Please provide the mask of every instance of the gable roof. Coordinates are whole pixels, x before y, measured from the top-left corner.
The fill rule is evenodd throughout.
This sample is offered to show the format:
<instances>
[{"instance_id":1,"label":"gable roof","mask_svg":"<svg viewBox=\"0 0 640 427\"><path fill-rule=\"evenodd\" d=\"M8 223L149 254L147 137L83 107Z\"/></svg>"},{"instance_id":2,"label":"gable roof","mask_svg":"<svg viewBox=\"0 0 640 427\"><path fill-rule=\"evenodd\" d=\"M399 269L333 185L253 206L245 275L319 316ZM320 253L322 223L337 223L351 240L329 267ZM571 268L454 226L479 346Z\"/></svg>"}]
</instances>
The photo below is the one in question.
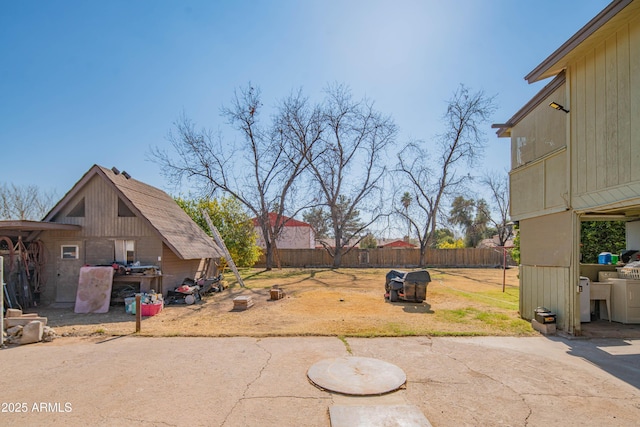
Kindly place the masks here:
<instances>
[{"instance_id":1,"label":"gable roof","mask_svg":"<svg viewBox=\"0 0 640 427\"><path fill-rule=\"evenodd\" d=\"M105 180L111 186L121 199L134 214L147 222L150 227L156 231L161 239L179 258L184 259L217 258L223 256L221 250L213 241L184 211L168 194L159 189L129 177L128 174L116 172L95 164L64 196L45 217L43 221L52 221L62 209L94 176L98 176Z\"/></svg>"},{"instance_id":2,"label":"gable roof","mask_svg":"<svg viewBox=\"0 0 640 427\"><path fill-rule=\"evenodd\" d=\"M282 215L280 220L283 221L285 227L312 227L308 223L293 219ZM276 226L277 213L271 212L267 215L269 216L269 221L271 226ZM252 219L254 226L259 226L259 221L257 217Z\"/></svg>"}]
</instances>

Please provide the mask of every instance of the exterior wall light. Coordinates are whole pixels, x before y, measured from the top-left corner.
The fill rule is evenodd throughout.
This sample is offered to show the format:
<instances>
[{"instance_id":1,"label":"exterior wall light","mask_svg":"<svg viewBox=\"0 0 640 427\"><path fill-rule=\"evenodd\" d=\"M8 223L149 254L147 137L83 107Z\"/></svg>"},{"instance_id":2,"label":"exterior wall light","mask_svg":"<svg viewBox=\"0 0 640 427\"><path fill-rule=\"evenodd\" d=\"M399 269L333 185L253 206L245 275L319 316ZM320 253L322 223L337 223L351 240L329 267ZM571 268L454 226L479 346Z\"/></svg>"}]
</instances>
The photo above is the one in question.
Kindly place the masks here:
<instances>
[{"instance_id":1,"label":"exterior wall light","mask_svg":"<svg viewBox=\"0 0 640 427\"><path fill-rule=\"evenodd\" d=\"M557 110L564 111L565 113L569 113L569 110L566 109L561 105L555 102L552 102L548 105L551 107Z\"/></svg>"}]
</instances>

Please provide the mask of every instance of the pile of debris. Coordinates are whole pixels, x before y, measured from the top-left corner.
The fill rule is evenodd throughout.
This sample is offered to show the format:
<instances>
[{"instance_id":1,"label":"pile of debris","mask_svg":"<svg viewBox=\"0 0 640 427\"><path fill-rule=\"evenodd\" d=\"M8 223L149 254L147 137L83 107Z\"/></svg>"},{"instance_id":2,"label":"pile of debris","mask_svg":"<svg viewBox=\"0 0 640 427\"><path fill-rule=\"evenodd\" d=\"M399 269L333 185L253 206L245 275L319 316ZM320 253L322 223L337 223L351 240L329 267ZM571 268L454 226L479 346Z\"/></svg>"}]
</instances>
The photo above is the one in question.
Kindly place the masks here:
<instances>
[{"instance_id":1,"label":"pile of debris","mask_svg":"<svg viewBox=\"0 0 640 427\"><path fill-rule=\"evenodd\" d=\"M49 342L53 340L56 336L55 331L51 328L47 326L47 317L39 317L37 313L23 314L21 309L7 309L6 315L3 322L5 330L2 332L7 343L12 344L28 344L42 341Z\"/></svg>"}]
</instances>

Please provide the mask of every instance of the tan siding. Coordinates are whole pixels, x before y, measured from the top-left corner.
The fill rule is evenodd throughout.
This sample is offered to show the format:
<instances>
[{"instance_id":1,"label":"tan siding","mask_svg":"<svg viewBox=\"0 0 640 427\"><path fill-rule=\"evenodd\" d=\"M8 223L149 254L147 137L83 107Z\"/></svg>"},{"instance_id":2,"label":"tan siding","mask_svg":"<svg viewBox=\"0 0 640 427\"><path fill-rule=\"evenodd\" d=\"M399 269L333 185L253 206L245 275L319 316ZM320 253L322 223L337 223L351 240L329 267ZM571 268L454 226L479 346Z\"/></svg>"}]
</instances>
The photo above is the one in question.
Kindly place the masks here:
<instances>
[{"instance_id":1,"label":"tan siding","mask_svg":"<svg viewBox=\"0 0 640 427\"><path fill-rule=\"evenodd\" d=\"M158 262L158 257L161 257L163 253L162 246L163 246L162 242L159 238L155 237L153 238L141 238L135 239L135 248L136 260L145 265L156 265Z\"/></svg>"},{"instance_id":2,"label":"tan siding","mask_svg":"<svg viewBox=\"0 0 640 427\"><path fill-rule=\"evenodd\" d=\"M605 126L606 130L606 137L605 144L607 149L606 154L606 186L614 186L618 184L617 175L618 145L617 136L618 132L617 123L617 64L616 39L615 35L607 39L605 44L606 48L606 62L605 86L606 90L605 113L606 122Z\"/></svg>"},{"instance_id":3,"label":"tan siding","mask_svg":"<svg viewBox=\"0 0 640 427\"><path fill-rule=\"evenodd\" d=\"M606 187L606 179L607 147L604 142L606 139L606 114L605 99L606 93L604 81L604 77L606 73L605 60L605 53L604 44L600 47L596 48L596 73L595 88L592 88L595 92L596 111L595 138L593 142L596 147L596 162L595 167L592 165L587 165L587 170L596 174L596 188L591 191ZM577 105L578 109L583 106ZM578 140L576 143L581 144Z\"/></svg>"},{"instance_id":4,"label":"tan siding","mask_svg":"<svg viewBox=\"0 0 640 427\"><path fill-rule=\"evenodd\" d=\"M574 158L572 174L573 182L573 196L572 205L577 209L595 208L620 202L625 198L636 197L637 193L631 194L634 182L640 180L640 131L640 46L640 19L636 18L628 24L625 24L585 55L570 64L568 75L572 91L572 150Z\"/></svg>"},{"instance_id":5,"label":"tan siding","mask_svg":"<svg viewBox=\"0 0 640 427\"><path fill-rule=\"evenodd\" d=\"M539 161L517 169L510 173L511 216L514 220L539 215L547 214L568 208L567 157L567 150L561 150Z\"/></svg>"},{"instance_id":6,"label":"tan siding","mask_svg":"<svg viewBox=\"0 0 640 427\"><path fill-rule=\"evenodd\" d=\"M561 207L566 207L565 197L568 199L568 186L566 182L567 178L566 167L567 169L567 161L566 150L554 156L552 156L545 160L544 165L545 176L544 181L545 192L544 193L544 210Z\"/></svg>"},{"instance_id":7,"label":"tan siding","mask_svg":"<svg viewBox=\"0 0 640 427\"><path fill-rule=\"evenodd\" d=\"M555 110L549 107L549 103L554 101L562 105L568 106L565 100L565 83L549 96L528 115L521 120L511 131L512 161L512 170L546 156L554 151L566 146L566 135L567 115L560 111Z\"/></svg>"},{"instance_id":8,"label":"tan siding","mask_svg":"<svg viewBox=\"0 0 640 427\"><path fill-rule=\"evenodd\" d=\"M202 260L180 260L166 245L162 245L163 246L162 254L161 269L163 276L162 280L163 284L163 292L166 296L167 290L172 289L180 285L185 278L199 278L200 276L202 265ZM206 276L213 274L213 272L209 272Z\"/></svg>"},{"instance_id":9,"label":"tan siding","mask_svg":"<svg viewBox=\"0 0 640 427\"><path fill-rule=\"evenodd\" d=\"M565 212L537 217L520 221L521 255L521 260L523 264L545 266L558 266L569 267L570 265L572 250L572 214L569 210Z\"/></svg>"},{"instance_id":10,"label":"tan siding","mask_svg":"<svg viewBox=\"0 0 640 427\"><path fill-rule=\"evenodd\" d=\"M629 36L628 27L623 27L618 34L617 43L617 89L616 93L617 103L616 112L617 110L617 154L618 158L617 165L617 183L625 183L629 180L631 168L630 159L630 87L629 64Z\"/></svg>"},{"instance_id":11,"label":"tan siding","mask_svg":"<svg viewBox=\"0 0 640 427\"><path fill-rule=\"evenodd\" d=\"M640 110L640 17L630 24L629 37L629 58L630 64L629 69L630 83L629 81L630 101L630 149L629 159L631 164L630 181L640 181L640 150Z\"/></svg>"},{"instance_id":12,"label":"tan siding","mask_svg":"<svg viewBox=\"0 0 640 427\"><path fill-rule=\"evenodd\" d=\"M510 174L511 218L520 219L539 214L544 214L564 208L568 202L568 191L567 156L565 151L567 135L568 114L548 107L551 101L570 107L566 101L566 92L567 88L566 83L554 91L527 116L522 119L512 130L512 170ZM580 164L586 164L586 151L579 153L577 157ZM578 82L574 81L573 85L580 84L585 86L584 72ZM586 187L584 179L579 185Z\"/></svg>"},{"instance_id":13,"label":"tan siding","mask_svg":"<svg viewBox=\"0 0 640 427\"><path fill-rule=\"evenodd\" d=\"M582 60L576 70L574 82L571 88L573 93L576 93L576 97L572 100L571 104L578 105L586 105L584 97L586 82L586 61ZM586 114L585 108L572 108L573 112L572 129L575 134L578 141L584 141L586 138L586 132L585 127L579 126L575 126L576 122L584 122ZM587 149L585 144L579 144L576 148L576 153L573 164L573 168L577 170L582 170L587 168ZM587 187L587 173L578 173L578 178L576 184L577 188L585 191Z\"/></svg>"},{"instance_id":14,"label":"tan siding","mask_svg":"<svg viewBox=\"0 0 640 427\"><path fill-rule=\"evenodd\" d=\"M534 165L525 167L512 172L510 176L511 216L517 218L528 213L542 211L544 204L544 164L541 162Z\"/></svg>"},{"instance_id":15,"label":"tan siding","mask_svg":"<svg viewBox=\"0 0 640 427\"><path fill-rule=\"evenodd\" d=\"M569 269L560 267L544 267L528 265L521 265L520 270L520 284L521 290L520 313L522 317L528 320L533 319L534 311L537 307L545 307L557 314L557 326L561 329L565 329L568 323L565 311L568 303L567 299L570 294L570 290Z\"/></svg>"},{"instance_id":16,"label":"tan siding","mask_svg":"<svg viewBox=\"0 0 640 427\"><path fill-rule=\"evenodd\" d=\"M585 157L581 168L585 177L581 180L585 183L582 191L590 191L596 187L596 175L597 171L594 166L596 163L597 152L595 143L596 137L596 112L595 91L591 90L586 90L587 87L593 88L595 85L596 64L595 53L591 53L586 56L585 67L584 104L576 104L579 105L584 105L585 109L583 119L580 123L585 123L584 127L583 138L578 138L578 141L584 141L584 144L579 144L584 147ZM577 126L578 129L582 129L582 126ZM573 121L574 125L577 122Z\"/></svg>"}]
</instances>

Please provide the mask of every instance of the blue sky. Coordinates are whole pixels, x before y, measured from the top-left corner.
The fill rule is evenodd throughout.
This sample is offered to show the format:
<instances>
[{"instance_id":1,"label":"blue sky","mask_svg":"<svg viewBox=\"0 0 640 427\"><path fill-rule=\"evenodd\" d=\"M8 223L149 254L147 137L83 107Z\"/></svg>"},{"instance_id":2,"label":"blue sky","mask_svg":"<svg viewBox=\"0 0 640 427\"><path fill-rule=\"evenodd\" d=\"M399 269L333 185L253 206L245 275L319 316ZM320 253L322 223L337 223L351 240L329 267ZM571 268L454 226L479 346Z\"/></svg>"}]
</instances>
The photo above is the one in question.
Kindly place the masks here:
<instances>
[{"instance_id":1,"label":"blue sky","mask_svg":"<svg viewBox=\"0 0 640 427\"><path fill-rule=\"evenodd\" d=\"M94 164L122 169L144 182L170 191L156 164L148 160L150 147L167 147L166 135L182 112L202 126L216 129L225 125L219 116L220 107L231 100L234 90L251 82L261 88L265 105L271 105L300 87L311 99L321 101L324 86L335 82L349 85L357 99L367 95L381 112L391 115L399 127L399 146L411 138L427 140L440 133L446 102L460 84L496 97L498 108L491 122L504 122L548 82L529 85L522 78L607 5L608 0L386 0L273 0L269 1L63 0L0 0L0 141L2 163L0 182L37 186L62 196ZM486 130L488 148L477 170L505 172L509 169L509 139L498 139L488 123Z\"/></svg>"}]
</instances>

